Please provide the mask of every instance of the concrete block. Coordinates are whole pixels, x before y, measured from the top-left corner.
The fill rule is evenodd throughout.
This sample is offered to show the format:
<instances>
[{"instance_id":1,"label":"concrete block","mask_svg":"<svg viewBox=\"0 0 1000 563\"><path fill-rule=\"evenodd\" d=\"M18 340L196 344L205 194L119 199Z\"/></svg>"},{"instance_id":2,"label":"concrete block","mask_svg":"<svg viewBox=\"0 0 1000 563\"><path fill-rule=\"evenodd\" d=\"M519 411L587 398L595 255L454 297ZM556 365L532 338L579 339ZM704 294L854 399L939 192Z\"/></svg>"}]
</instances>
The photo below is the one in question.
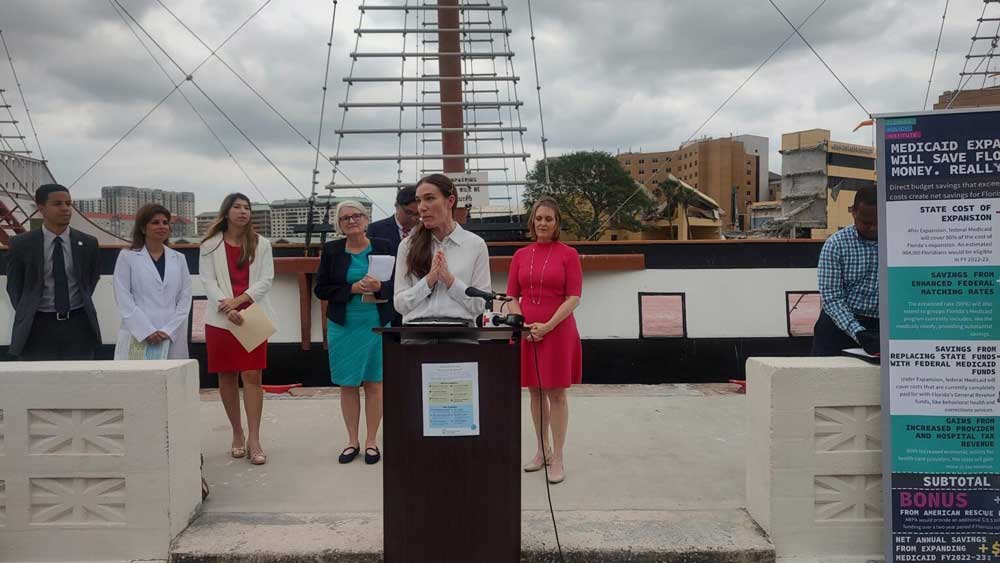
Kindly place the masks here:
<instances>
[{"instance_id":1,"label":"concrete block","mask_svg":"<svg viewBox=\"0 0 1000 563\"><path fill-rule=\"evenodd\" d=\"M770 534L779 561L824 561L880 558L882 538L881 487L881 424L879 368L850 358L754 358L747 361L749 420L747 479L747 511Z\"/></svg>"},{"instance_id":2,"label":"concrete block","mask_svg":"<svg viewBox=\"0 0 1000 563\"><path fill-rule=\"evenodd\" d=\"M198 367L195 361L168 361L160 362L80 362L0 363L0 503L0 562L27 561L105 561L166 560L171 539L186 527L200 503Z\"/></svg>"}]
</instances>

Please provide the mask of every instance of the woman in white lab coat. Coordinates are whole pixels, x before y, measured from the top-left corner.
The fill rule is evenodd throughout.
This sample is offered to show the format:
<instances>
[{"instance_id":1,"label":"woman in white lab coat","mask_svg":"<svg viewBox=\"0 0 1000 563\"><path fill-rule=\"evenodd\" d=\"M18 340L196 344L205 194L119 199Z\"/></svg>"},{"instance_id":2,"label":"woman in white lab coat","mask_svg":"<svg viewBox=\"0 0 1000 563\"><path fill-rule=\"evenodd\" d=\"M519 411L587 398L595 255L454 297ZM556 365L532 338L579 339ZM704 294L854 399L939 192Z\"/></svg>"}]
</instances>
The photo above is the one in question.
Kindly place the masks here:
<instances>
[{"instance_id":1,"label":"woman in white lab coat","mask_svg":"<svg viewBox=\"0 0 1000 563\"><path fill-rule=\"evenodd\" d=\"M132 340L154 344L169 341L168 359L188 359L188 321L192 299L192 285L186 259L182 254L166 246L171 231L169 210L158 204L149 204L142 207L136 215L131 248L120 251L114 272L114 292L122 322L115 351L115 360L128 359Z\"/></svg>"}]
</instances>

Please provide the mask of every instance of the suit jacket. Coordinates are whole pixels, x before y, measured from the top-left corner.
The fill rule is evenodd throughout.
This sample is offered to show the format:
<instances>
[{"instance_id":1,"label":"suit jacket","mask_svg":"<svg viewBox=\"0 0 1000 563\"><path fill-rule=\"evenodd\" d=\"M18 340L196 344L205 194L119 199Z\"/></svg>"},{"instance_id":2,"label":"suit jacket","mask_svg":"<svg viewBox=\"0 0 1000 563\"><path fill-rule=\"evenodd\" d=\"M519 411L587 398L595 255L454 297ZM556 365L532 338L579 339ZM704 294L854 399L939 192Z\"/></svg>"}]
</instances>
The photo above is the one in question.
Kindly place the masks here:
<instances>
[{"instance_id":1,"label":"suit jacket","mask_svg":"<svg viewBox=\"0 0 1000 563\"><path fill-rule=\"evenodd\" d=\"M346 278L351 259L346 250L346 238L328 242L324 245L314 291L317 298L328 301L327 317L336 324L344 325L346 317L346 307L352 296L351 285ZM393 292L393 279L382 282L381 288L374 296L388 301L377 305L382 326L390 323L396 314L392 307ZM372 255L392 255L391 243L383 239L371 238Z\"/></svg>"},{"instance_id":2,"label":"suit jacket","mask_svg":"<svg viewBox=\"0 0 1000 563\"><path fill-rule=\"evenodd\" d=\"M15 312L9 354L19 356L27 343L42 295L44 280L44 236L41 228L11 238L8 255L7 292ZM92 236L70 228L70 241L72 250L74 275L83 300L84 309L98 343L100 342L100 327L92 296L100 278L98 240Z\"/></svg>"},{"instance_id":3,"label":"suit jacket","mask_svg":"<svg viewBox=\"0 0 1000 563\"><path fill-rule=\"evenodd\" d=\"M391 245L391 254L395 256L398 250L401 240L400 232L395 220L395 216L391 215L389 217L369 224L367 232L370 239L377 238L387 240Z\"/></svg>"}]
</instances>

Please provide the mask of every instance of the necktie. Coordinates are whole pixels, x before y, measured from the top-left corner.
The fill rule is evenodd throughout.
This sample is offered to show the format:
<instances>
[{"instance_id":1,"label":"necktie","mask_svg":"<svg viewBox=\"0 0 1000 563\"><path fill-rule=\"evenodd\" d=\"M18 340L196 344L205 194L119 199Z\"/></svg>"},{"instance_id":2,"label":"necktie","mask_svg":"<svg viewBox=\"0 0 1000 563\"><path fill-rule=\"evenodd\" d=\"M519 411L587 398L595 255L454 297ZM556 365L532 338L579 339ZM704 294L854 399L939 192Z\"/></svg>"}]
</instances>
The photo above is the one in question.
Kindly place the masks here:
<instances>
[{"instance_id":1,"label":"necktie","mask_svg":"<svg viewBox=\"0 0 1000 563\"><path fill-rule=\"evenodd\" d=\"M63 250L63 242L62 238L58 237L54 239L52 256L53 260L54 296L56 313L65 315L69 313L70 305L68 281Z\"/></svg>"},{"instance_id":2,"label":"necktie","mask_svg":"<svg viewBox=\"0 0 1000 563\"><path fill-rule=\"evenodd\" d=\"M409 234L411 229L403 227L402 230L402 238L406 238Z\"/></svg>"}]
</instances>

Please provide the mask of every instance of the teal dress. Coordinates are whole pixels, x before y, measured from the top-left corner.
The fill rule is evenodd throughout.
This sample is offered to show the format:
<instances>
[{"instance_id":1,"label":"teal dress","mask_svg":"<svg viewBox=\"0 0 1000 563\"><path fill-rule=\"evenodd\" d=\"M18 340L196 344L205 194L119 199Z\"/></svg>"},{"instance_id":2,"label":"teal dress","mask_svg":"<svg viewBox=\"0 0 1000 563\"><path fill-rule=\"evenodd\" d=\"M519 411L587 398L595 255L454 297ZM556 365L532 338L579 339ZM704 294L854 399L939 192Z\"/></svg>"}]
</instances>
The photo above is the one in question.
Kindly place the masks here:
<instances>
[{"instance_id":1,"label":"teal dress","mask_svg":"<svg viewBox=\"0 0 1000 563\"><path fill-rule=\"evenodd\" d=\"M364 382L383 382L381 335L375 334L372 329L381 326L377 305L373 303L362 303L362 295L354 294L346 305L345 322L343 326L328 320L327 325L329 360L332 382L339 386L358 387ZM373 250L370 246L358 254L348 252L350 263L345 281L352 284L362 279L368 272L368 257Z\"/></svg>"}]
</instances>

